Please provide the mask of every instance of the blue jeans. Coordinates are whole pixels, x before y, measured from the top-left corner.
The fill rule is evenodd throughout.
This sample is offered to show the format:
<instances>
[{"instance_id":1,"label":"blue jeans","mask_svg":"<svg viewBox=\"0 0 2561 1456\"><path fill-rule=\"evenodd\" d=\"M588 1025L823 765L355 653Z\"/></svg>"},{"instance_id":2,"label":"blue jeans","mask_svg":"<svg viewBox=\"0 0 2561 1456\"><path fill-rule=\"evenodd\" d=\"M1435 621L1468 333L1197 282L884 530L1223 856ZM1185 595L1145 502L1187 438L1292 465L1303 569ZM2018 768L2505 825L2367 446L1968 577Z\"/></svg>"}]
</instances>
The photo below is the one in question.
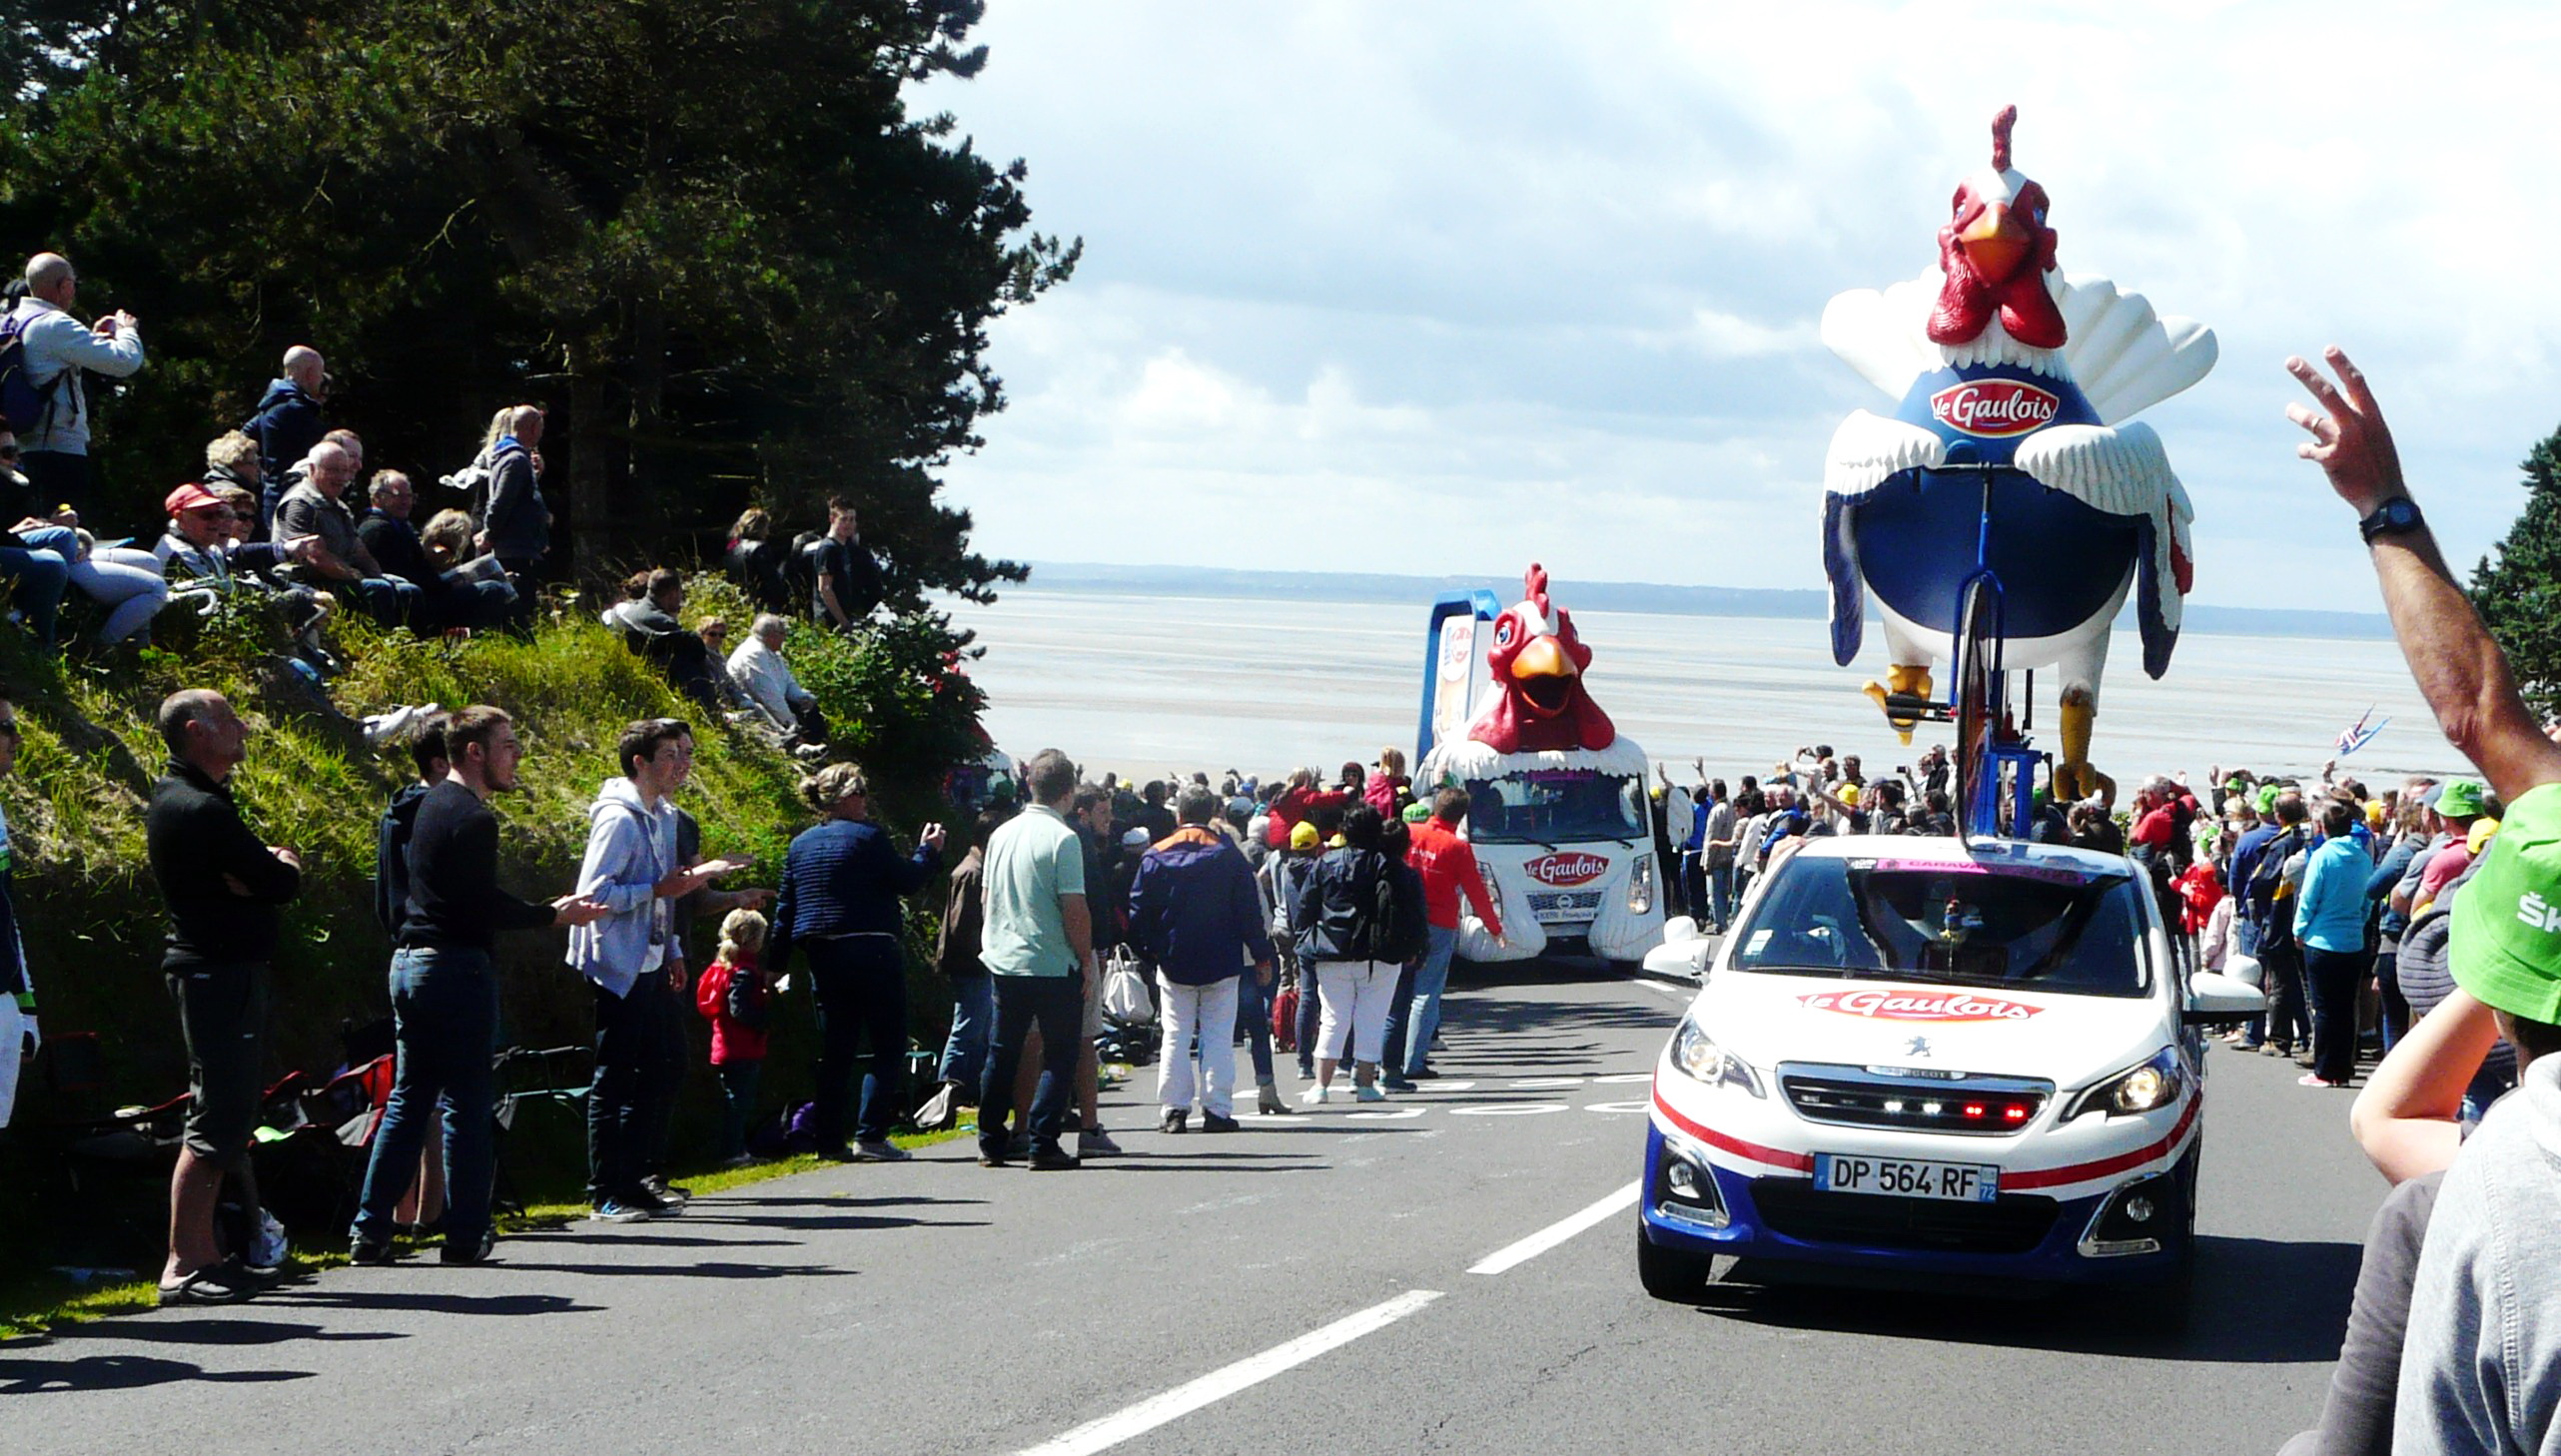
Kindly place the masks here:
<instances>
[{"instance_id":1,"label":"blue jeans","mask_svg":"<svg viewBox=\"0 0 2561 1456\"><path fill-rule=\"evenodd\" d=\"M1389 988L1386 1020L1382 1033L1379 1063L1382 1079L1402 1082L1407 1061L1406 1041L1411 1021L1411 1010L1416 984L1416 967L1411 964L1398 967L1393 986ZM1427 1050L1428 1040L1421 1045Z\"/></svg>"},{"instance_id":2,"label":"blue jeans","mask_svg":"<svg viewBox=\"0 0 2561 1456\"><path fill-rule=\"evenodd\" d=\"M371 1148L353 1233L357 1239L384 1240L391 1236L393 1211L418 1174L429 1118L441 1108L446 1195L445 1240L451 1248L474 1249L489 1224L495 1141L493 1062L497 1043L498 999L496 971L488 954L477 950L417 948L398 951L391 964L390 981L397 1038L395 1083Z\"/></svg>"},{"instance_id":3,"label":"blue jeans","mask_svg":"<svg viewBox=\"0 0 2561 1456\"><path fill-rule=\"evenodd\" d=\"M1429 1049L1439 1027L1442 1001L1459 932L1454 928L1428 927L1426 953L1413 976L1405 1053L1401 1071L1408 1078L1425 1070Z\"/></svg>"},{"instance_id":4,"label":"blue jeans","mask_svg":"<svg viewBox=\"0 0 2561 1456\"><path fill-rule=\"evenodd\" d=\"M1298 964L1296 1034L1299 1071L1302 1080L1312 1080L1314 1076L1314 1059L1320 1022L1321 1008L1313 962L1301 959Z\"/></svg>"},{"instance_id":5,"label":"blue jeans","mask_svg":"<svg viewBox=\"0 0 2561 1456\"><path fill-rule=\"evenodd\" d=\"M1730 861L1724 865L1707 867L1706 873L1715 928L1720 932L1731 923L1736 890L1734 866Z\"/></svg>"},{"instance_id":6,"label":"blue jeans","mask_svg":"<svg viewBox=\"0 0 2561 1456\"><path fill-rule=\"evenodd\" d=\"M949 1036L937 1072L942 1081L975 1090L985 1067L994 1008L992 979L988 974L964 975L950 977L955 1003Z\"/></svg>"},{"instance_id":7,"label":"blue jeans","mask_svg":"<svg viewBox=\"0 0 2561 1456\"><path fill-rule=\"evenodd\" d=\"M854 1137L859 1140L885 1139L903 1106L907 1033L904 966L898 940L886 935L858 935L801 942L810 962L820 1042L814 1092L813 1130L821 1150L845 1145L847 1107L858 1043L868 1040L870 1056L854 1120Z\"/></svg>"},{"instance_id":8,"label":"blue jeans","mask_svg":"<svg viewBox=\"0 0 2561 1456\"><path fill-rule=\"evenodd\" d=\"M0 578L9 582L9 603L22 613L25 623L41 647L48 651L54 647L60 603L69 585L71 557L77 553L77 536L70 528L56 526L27 531L20 536L28 546L0 545Z\"/></svg>"},{"instance_id":9,"label":"blue jeans","mask_svg":"<svg viewBox=\"0 0 2561 1456\"><path fill-rule=\"evenodd\" d=\"M724 1096L719 1152L724 1161L743 1155L746 1149L746 1135L756 1107L762 1060L737 1059L715 1067Z\"/></svg>"},{"instance_id":10,"label":"blue jeans","mask_svg":"<svg viewBox=\"0 0 2561 1456\"><path fill-rule=\"evenodd\" d=\"M340 587L352 595L384 626L409 625L416 620L423 597L421 587L402 578L373 577L354 582L341 582Z\"/></svg>"},{"instance_id":11,"label":"blue jeans","mask_svg":"<svg viewBox=\"0 0 2561 1456\"><path fill-rule=\"evenodd\" d=\"M1065 1115L1074 1093L1079 1056L1086 1046L1083 1031L1084 999L1081 977L1010 976L992 977L994 1009L989 1060L982 1073L977 1137L983 1155L1000 1158L1008 1155L1007 1122L1013 1108L1015 1079L1032 1029L1037 1023L1042 1039L1042 1068L1028 1115L1035 1151L1059 1151Z\"/></svg>"}]
</instances>

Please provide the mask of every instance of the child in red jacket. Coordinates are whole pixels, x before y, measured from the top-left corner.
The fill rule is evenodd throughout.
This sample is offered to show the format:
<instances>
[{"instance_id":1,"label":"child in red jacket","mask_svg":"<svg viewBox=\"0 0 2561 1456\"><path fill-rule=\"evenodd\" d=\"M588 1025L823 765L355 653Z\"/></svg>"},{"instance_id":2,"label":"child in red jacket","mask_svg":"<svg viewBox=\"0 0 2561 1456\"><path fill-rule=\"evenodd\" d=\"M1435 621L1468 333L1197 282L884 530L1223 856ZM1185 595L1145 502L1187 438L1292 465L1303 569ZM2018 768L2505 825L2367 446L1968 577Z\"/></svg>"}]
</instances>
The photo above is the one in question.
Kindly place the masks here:
<instances>
[{"instance_id":1,"label":"child in red jacket","mask_svg":"<svg viewBox=\"0 0 2561 1456\"><path fill-rule=\"evenodd\" d=\"M697 1011L713 1025L709 1060L721 1082L725 1100L720 1147L723 1167L744 1166L750 1161L744 1141L755 1108L761 1064L767 1054L772 978L758 965L769 927L765 917L752 910L730 911L721 923L718 956L696 984Z\"/></svg>"}]
</instances>

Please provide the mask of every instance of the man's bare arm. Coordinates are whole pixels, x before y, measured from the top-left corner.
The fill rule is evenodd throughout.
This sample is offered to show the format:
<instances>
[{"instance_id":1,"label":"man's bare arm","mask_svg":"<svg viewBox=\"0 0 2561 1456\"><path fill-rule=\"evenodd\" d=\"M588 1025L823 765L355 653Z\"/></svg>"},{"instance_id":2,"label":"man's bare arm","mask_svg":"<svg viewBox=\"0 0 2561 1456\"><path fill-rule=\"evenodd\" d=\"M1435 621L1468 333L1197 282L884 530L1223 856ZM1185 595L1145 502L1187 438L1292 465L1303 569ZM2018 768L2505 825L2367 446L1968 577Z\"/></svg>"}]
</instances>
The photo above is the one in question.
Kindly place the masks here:
<instances>
[{"instance_id":1,"label":"man's bare arm","mask_svg":"<svg viewBox=\"0 0 2561 1456\"><path fill-rule=\"evenodd\" d=\"M2443 558L2431 533L2423 526L2377 536L2371 548L2386 607L2414 677L2446 736L2507 800L2561 778L2561 747L2543 734L2524 702L2508 665ZM2299 356L2285 364L2325 412L2289 404L2287 416L2312 435L2296 452L2321 465L2333 489L2362 516L2408 492L2387 426L2361 371L2334 346L2323 357L2339 376L2336 384Z\"/></svg>"}]
</instances>

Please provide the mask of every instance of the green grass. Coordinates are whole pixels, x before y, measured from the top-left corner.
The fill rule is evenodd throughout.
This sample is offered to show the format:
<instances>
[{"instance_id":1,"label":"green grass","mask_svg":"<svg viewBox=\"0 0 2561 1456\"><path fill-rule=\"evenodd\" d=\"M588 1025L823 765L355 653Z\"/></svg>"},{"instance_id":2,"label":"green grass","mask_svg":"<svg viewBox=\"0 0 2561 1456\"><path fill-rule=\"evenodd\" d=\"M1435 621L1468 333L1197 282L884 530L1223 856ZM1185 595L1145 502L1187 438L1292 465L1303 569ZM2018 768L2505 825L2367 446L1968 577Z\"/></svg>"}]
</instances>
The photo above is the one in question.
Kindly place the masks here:
<instances>
[{"instance_id":1,"label":"green grass","mask_svg":"<svg viewBox=\"0 0 2561 1456\"><path fill-rule=\"evenodd\" d=\"M64 1327L157 1308L157 1266L146 1277L85 1285L50 1269L20 1269L0 1278L0 1341L39 1335ZM809 1153L733 1168L715 1168L675 1179L700 1197L838 1165ZM589 1216L588 1204L582 1201L536 1201L517 1213L502 1214L495 1220L502 1235L557 1228ZM350 1265L345 1248L296 1248L290 1266L307 1275ZM908 1148L928 1146L972 1134L974 1128L965 1124L947 1130L892 1135L893 1143ZM399 1245L415 1255L423 1249L404 1236Z\"/></svg>"}]
</instances>

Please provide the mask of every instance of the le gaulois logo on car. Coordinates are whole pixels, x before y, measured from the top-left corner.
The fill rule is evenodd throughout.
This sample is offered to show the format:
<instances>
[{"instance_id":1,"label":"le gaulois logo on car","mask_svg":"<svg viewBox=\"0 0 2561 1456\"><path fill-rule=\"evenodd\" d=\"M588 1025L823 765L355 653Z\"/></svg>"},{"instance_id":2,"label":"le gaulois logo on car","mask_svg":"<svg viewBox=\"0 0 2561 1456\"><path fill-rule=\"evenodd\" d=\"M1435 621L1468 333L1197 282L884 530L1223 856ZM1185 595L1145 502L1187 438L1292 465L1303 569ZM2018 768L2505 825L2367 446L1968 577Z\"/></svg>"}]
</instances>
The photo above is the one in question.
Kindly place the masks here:
<instances>
[{"instance_id":1,"label":"le gaulois logo on car","mask_svg":"<svg viewBox=\"0 0 2561 1456\"><path fill-rule=\"evenodd\" d=\"M2044 1008L1998 998L1963 992L1929 993L1862 990L1808 994L1797 998L1807 1009L1872 1019L1934 1023L2023 1022L2039 1014Z\"/></svg>"},{"instance_id":2,"label":"le gaulois logo on car","mask_svg":"<svg viewBox=\"0 0 2561 1456\"><path fill-rule=\"evenodd\" d=\"M1561 888L1582 885L1600 877L1608 868L1608 861L1601 856L1582 852L1554 852L1529 861L1523 865L1523 872L1535 881L1552 888Z\"/></svg>"},{"instance_id":3,"label":"le gaulois logo on car","mask_svg":"<svg viewBox=\"0 0 2561 1456\"><path fill-rule=\"evenodd\" d=\"M2028 433L2052 421L2060 410L2059 396L2036 385L2017 380L1994 378L1962 382L1938 390L1930 398L1932 416L1947 426L1974 436L2001 438Z\"/></svg>"}]
</instances>

